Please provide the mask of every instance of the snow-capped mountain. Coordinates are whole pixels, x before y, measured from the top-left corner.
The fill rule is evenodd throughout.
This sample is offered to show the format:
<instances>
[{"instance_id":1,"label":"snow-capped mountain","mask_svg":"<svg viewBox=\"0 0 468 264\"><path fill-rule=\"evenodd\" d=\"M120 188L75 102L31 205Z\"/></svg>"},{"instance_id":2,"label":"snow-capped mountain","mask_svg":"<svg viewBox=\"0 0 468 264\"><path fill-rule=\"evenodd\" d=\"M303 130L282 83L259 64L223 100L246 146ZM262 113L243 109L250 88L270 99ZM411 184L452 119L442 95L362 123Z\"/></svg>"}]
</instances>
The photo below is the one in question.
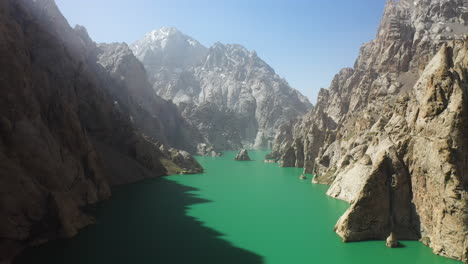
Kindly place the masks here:
<instances>
[{"instance_id":1,"label":"snow-capped mountain","mask_svg":"<svg viewBox=\"0 0 468 264\"><path fill-rule=\"evenodd\" d=\"M165 99L171 100L183 109L185 113L195 113L194 109L209 104L209 109L218 109L222 112L229 110L229 119L234 114L238 120L237 131L233 131L231 126L228 131L216 131L216 134L238 134L243 144L260 148L267 148L280 124L304 114L311 106L306 97L293 88L253 51L248 50L239 44L227 45L216 42L209 50L192 38L173 28L164 27L149 33L141 40L134 43L131 47L136 56L142 61L148 73L151 82L157 94ZM196 126L208 128L212 127L225 128L214 124L207 126L211 121L196 119ZM237 148L239 141L228 145L232 148ZM206 119L211 117L205 113ZM219 117L219 113L212 114Z\"/></svg>"},{"instance_id":2,"label":"snow-capped mountain","mask_svg":"<svg viewBox=\"0 0 468 264\"><path fill-rule=\"evenodd\" d=\"M164 27L146 34L144 38L134 43L131 47L135 55L145 66L148 72L149 78L152 84L156 84L160 82L164 83L174 78L173 74L179 73L194 66L201 61L206 55L208 49L194 39L182 33L176 29L171 27Z\"/></svg>"}]
</instances>

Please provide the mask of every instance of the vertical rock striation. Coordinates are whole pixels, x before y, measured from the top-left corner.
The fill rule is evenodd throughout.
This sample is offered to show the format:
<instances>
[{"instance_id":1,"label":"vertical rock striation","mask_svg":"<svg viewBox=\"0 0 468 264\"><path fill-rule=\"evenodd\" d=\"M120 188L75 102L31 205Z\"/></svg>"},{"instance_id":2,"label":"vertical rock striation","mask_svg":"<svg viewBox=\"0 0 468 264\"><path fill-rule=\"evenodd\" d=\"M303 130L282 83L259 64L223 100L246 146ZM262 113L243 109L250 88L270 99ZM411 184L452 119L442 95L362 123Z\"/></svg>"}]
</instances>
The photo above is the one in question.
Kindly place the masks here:
<instances>
[{"instance_id":1,"label":"vertical rock striation","mask_svg":"<svg viewBox=\"0 0 468 264\"><path fill-rule=\"evenodd\" d=\"M98 51L82 27L71 28L52 0L0 0L0 100L0 263L10 261L24 247L60 237L71 237L85 226L93 223L94 219L83 212L82 208L108 198L111 194L110 186L167 174L169 168L174 164L186 170L193 166L199 172L199 167L185 152L181 152L182 158L175 153L166 156L157 143L141 133L129 117L133 112L121 97L139 97L143 91L130 91L127 95L112 93L112 89L127 89L133 80L125 79L120 86L110 87L115 85L113 72L104 70L96 61ZM134 89L145 88L135 85Z\"/></svg>"},{"instance_id":2,"label":"vertical rock striation","mask_svg":"<svg viewBox=\"0 0 468 264\"><path fill-rule=\"evenodd\" d=\"M329 89L320 91L316 106L302 118L283 127L275 137L273 151L269 156L284 166L304 167L306 172L315 174L314 183L331 184L327 194L351 203L351 207L340 219L335 228L344 241L379 239L384 240L391 234L401 239L419 239L431 247L435 253L468 262L468 178L465 174L467 147L466 137L468 104L466 75L468 71L466 60L468 41L461 35L467 32L468 2L461 0L428 0L412 1L387 1L382 21L375 40L363 45L359 56L353 68L344 69L336 75Z\"/></svg>"},{"instance_id":3,"label":"vertical rock striation","mask_svg":"<svg viewBox=\"0 0 468 264\"><path fill-rule=\"evenodd\" d=\"M197 153L197 142L203 142L201 134L183 118L176 105L157 96L149 83L147 75L143 66L125 43L115 43L111 44L102 44L92 47L92 53L98 55L93 58L93 62L97 62L111 76L110 85L106 85L111 95L117 99L116 103L128 113L130 121L146 135L159 141L164 144L173 146L173 147L186 150L192 153Z\"/></svg>"}]
</instances>

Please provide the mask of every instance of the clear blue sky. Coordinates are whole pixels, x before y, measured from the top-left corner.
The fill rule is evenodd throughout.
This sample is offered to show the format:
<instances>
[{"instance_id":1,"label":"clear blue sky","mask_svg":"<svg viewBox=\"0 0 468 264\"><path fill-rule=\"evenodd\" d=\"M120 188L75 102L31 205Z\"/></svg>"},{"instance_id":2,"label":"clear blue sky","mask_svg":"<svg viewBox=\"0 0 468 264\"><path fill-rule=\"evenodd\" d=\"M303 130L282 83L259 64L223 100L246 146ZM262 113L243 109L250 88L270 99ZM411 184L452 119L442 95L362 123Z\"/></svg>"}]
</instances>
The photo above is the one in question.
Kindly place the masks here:
<instances>
[{"instance_id":1,"label":"clear blue sky","mask_svg":"<svg viewBox=\"0 0 468 264\"><path fill-rule=\"evenodd\" d=\"M383 12L385 0L78 0L55 0L71 25L79 24L85 26L94 40L98 42L123 42L132 43L151 30L166 26L173 26L207 46L216 42L241 44L250 50L256 50L258 55L274 68L276 72L287 80L291 86L299 90L315 103L317 92L322 87L328 87L333 77L341 68L353 66L361 45L373 39Z\"/></svg>"}]
</instances>

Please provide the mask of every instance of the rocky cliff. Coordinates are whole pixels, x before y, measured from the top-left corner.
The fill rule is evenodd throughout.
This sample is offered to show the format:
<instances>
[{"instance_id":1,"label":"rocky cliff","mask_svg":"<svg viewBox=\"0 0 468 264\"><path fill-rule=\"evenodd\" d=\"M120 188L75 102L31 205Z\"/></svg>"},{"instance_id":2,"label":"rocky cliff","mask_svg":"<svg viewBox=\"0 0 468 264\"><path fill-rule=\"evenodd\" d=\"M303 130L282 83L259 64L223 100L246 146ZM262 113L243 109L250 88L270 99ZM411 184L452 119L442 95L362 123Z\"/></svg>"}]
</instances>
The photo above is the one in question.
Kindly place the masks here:
<instances>
[{"instance_id":1,"label":"rocky cliff","mask_svg":"<svg viewBox=\"0 0 468 264\"><path fill-rule=\"evenodd\" d=\"M285 80L279 77L271 67L258 57L254 51L249 51L240 45L225 45L218 42L208 49L192 38L183 34L174 28L162 28L148 34L141 40L134 43L131 47L135 54L143 63L148 72L154 89L162 98L171 100L181 108L185 117L196 126L200 128L205 138L219 150L238 149L243 145L259 148L269 148L275 133L280 124L304 114L311 106L307 99L297 91L291 88ZM234 126L225 126L212 120L212 116L219 120L229 120ZM220 134L229 140L223 141L218 139Z\"/></svg>"},{"instance_id":2,"label":"rocky cliff","mask_svg":"<svg viewBox=\"0 0 468 264\"><path fill-rule=\"evenodd\" d=\"M91 41L87 41L85 30L81 28L72 29L57 8L53 0L0 0L0 109L0 263L6 262L26 246L44 242L50 239L73 236L83 227L92 223L93 219L82 211L83 207L108 198L111 194L110 185L131 182L145 178L165 175L175 167L182 172L192 169L199 171L200 167L187 153L174 150L167 154L159 143L142 134L132 123L130 116L131 112L119 107L119 100L111 92L114 77L91 59L94 55Z\"/></svg>"},{"instance_id":3,"label":"rocky cliff","mask_svg":"<svg viewBox=\"0 0 468 264\"><path fill-rule=\"evenodd\" d=\"M92 48L92 53L98 55L93 59L107 71L112 78L112 84L105 86L111 89L108 91L117 99L116 104L130 114L130 121L145 134L167 145L186 150L192 153L197 153L197 142L203 142L203 138L196 128L190 125L182 116L176 105L157 96L149 83L146 72L142 64L133 54L126 43L115 43L111 44L101 44Z\"/></svg>"},{"instance_id":4,"label":"rocky cliff","mask_svg":"<svg viewBox=\"0 0 468 264\"><path fill-rule=\"evenodd\" d=\"M304 117L282 127L276 136L273 151L268 157L277 160L281 165L303 167L307 173L315 174L314 183L331 184L328 195L350 202L351 206L338 222L335 229L344 241L354 241L386 238L392 233L400 239L420 239L438 254L468 262L468 177L464 172L467 167L466 156L468 149L466 137L467 129L468 91L466 53L468 49L468 40L461 35L467 32L468 2L461 0L430 0L410 1L387 1L382 21L375 39L364 45L353 68L343 69L334 79L329 89L320 91L316 106Z\"/></svg>"}]
</instances>

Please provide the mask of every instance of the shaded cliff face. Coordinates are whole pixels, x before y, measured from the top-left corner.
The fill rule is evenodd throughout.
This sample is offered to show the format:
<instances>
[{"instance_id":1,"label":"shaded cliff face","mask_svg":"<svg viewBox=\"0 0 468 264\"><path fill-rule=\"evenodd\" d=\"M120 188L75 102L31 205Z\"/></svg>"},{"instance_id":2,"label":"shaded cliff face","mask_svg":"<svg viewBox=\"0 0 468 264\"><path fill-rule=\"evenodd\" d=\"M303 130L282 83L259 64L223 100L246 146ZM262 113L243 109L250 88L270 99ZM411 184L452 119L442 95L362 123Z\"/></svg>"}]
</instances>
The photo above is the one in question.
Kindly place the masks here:
<instances>
[{"instance_id":1,"label":"shaded cliff face","mask_svg":"<svg viewBox=\"0 0 468 264\"><path fill-rule=\"evenodd\" d=\"M149 74L155 90L162 98L171 100L185 110L192 108L188 113L200 112L199 107L206 113L206 105L210 105L214 116L225 116L225 119L232 119L231 112L239 125L234 127L234 131L219 125L214 126L221 128L215 134L226 134L231 141L222 143L209 141L219 149L237 149L242 144L258 148L265 148L269 147L276 131L280 124L304 114L311 106L307 99L297 91L291 88L286 81L278 76L271 67L258 57L254 51L250 51L239 45L225 45L218 42L208 49L204 48L200 43L172 28L163 28L148 34L141 40L130 46L136 55L143 63ZM203 127L212 120L207 119L196 122L186 116L196 127ZM176 54L184 54L188 57L183 60L177 57ZM173 63L165 62L164 58L171 58ZM208 134L203 134L208 140L213 137ZM234 141L239 135L241 140Z\"/></svg>"},{"instance_id":2,"label":"shaded cliff face","mask_svg":"<svg viewBox=\"0 0 468 264\"><path fill-rule=\"evenodd\" d=\"M465 61L466 41L460 34L467 31L468 2L455 0L437 1L388 1L376 39L364 45L353 69L344 69L335 77L329 89L320 91L317 105L301 119L285 127L276 136L273 151L268 157L276 159L284 166L304 167L306 172L315 174L314 183L331 184L328 195L350 202L352 206L337 223L336 231L346 241L373 239L385 239L392 231L399 238L416 239L420 238L438 254L466 261L468 257L467 226L468 179L464 172L466 165L466 110L468 106L466 99L467 86L466 81L467 65Z\"/></svg>"},{"instance_id":3,"label":"shaded cliff face","mask_svg":"<svg viewBox=\"0 0 468 264\"><path fill-rule=\"evenodd\" d=\"M97 56L96 61L111 75L113 84L105 86L110 88L110 92L117 100L119 107L125 108L125 111L130 113L130 121L146 135L155 139L164 144L172 146L179 149L183 149L193 153L197 153L197 143L204 142L200 133L183 118L176 105L157 96L149 83L146 72L142 64L133 54L126 43L114 43L112 44L100 44L94 49Z\"/></svg>"},{"instance_id":4,"label":"shaded cliff face","mask_svg":"<svg viewBox=\"0 0 468 264\"><path fill-rule=\"evenodd\" d=\"M110 185L131 182L145 178L166 175L168 171L185 172L190 169L201 170L190 155L174 150L168 153L157 143L142 135L129 120L129 113L115 105L116 99L109 92L112 77L90 59L93 55L91 42L87 40L84 28L71 29L52 0L0 0L0 9L0 123L0 262L8 261L24 247L59 237L69 237L75 235L79 229L94 222L91 216L84 214L81 208L110 197Z\"/></svg>"}]
</instances>

